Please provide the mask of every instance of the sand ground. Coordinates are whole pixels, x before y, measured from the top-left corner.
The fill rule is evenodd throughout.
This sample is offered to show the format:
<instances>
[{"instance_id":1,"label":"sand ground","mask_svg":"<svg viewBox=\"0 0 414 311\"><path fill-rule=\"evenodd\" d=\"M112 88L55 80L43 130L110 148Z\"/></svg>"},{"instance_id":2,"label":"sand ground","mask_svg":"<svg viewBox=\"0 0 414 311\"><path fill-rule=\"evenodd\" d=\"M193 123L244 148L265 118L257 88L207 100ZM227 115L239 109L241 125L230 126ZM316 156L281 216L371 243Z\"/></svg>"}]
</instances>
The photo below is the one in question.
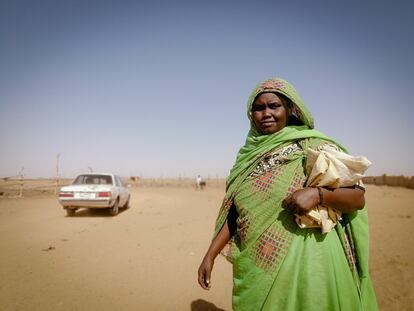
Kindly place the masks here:
<instances>
[{"instance_id":1,"label":"sand ground","mask_svg":"<svg viewBox=\"0 0 414 311\"><path fill-rule=\"evenodd\" d=\"M213 310L231 310L231 266L221 256L217 260L213 271L212 290L204 291L198 285L196 279L197 268L209 243L216 214L224 193L222 185L211 186L202 191L197 191L191 187L171 186L132 187L131 208L121 212L117 217L110 217L105 210L79 210L76 217L67 217L53 194L30 195L19 199L0 198L0 310L190 310L194 311ZM414 190L381 186L368 186L366 197L368 201L371 227L371 272L381 310L410 310L414 304L414 253L411 239L414 235L413 219L414 203Z\"/></svg>"}]
</instances>

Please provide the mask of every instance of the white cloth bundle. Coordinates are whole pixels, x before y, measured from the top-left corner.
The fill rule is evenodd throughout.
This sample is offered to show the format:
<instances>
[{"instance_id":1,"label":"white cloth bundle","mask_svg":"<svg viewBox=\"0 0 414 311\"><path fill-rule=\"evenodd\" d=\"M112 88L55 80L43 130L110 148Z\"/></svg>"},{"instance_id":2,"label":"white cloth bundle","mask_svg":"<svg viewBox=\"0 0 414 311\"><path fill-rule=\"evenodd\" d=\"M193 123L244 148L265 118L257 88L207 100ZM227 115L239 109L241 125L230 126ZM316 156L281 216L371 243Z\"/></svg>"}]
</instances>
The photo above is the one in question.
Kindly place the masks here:
<instances>
[{"instance_id":1,"label":"white cloth bundle","mask_svg":"<svg viewBox=\"0 0 414 311\"><path fill-rule=\"evenodd\" d=\"M306 187L321 187L336 188L353 186L360 183L364 173L372 163L364 156L352 156L329 147L319 151L309 148L306 169L309 175ZM334 228L337 222L341 219L342 213L331 208L320 205L303 216L296 215L296 222L300 228L309 228L320 227L323 233L328 233Z\"/></svg>"}]
</instances>

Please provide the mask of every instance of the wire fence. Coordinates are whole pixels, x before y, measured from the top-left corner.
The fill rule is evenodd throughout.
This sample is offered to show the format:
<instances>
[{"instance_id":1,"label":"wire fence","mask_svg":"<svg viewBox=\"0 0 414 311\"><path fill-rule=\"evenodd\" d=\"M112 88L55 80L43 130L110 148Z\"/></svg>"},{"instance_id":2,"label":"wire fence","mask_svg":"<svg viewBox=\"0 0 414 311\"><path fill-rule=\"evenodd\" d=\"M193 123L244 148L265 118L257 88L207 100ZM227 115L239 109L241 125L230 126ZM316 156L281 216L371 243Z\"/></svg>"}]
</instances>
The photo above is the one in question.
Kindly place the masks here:
<instances>
[{"instance_id":1,"label":"wire fence","mask_svg":"<svg viewBox=\"0 0 414 311\"><path fill-rule=\"evenodd\" d=\"M14 176L8 177L0 178L0 198L18 198L26 196L24 195L43 194L56 194L60 187L71 184L71 179L27 179Z\"/></svg>"},{"instance_id":2,"label":"wire fence","mask_svg":"<svg viewBox=\"0 0 414 311\"><path fill-rule=\"evenodd\" d=\"M19 176L13 176L0 178L0 198L18 198L31 195L48 194L57 194L62 186L70 185L73 180L64 178L60 179L26 179ZM178 187L182 188L187 187L192 187L196 188L196 180L192 178L143 178L135 176L124 178L122 179L125 185L131 187ZM221 178L207 178L203 180L206 182L206 187L217 188L225 188L225 179Z\"/></svg>"},{"instance_id":3,"label":"wire fence","mask_svg":"<svg viewBox=\"0 0 414 311\"><path fill-rule=\"evenodd\" d=\"M131 176L125 182L130 185L134 187L192 187L197 188L196 178L143 178ZM205 187L221 187L219 188L225 187L225 178L211 178L209 177L202 180L205 182Z\"/></svg>"},{"instance_id":4,"label":"wire fence","mask_svg":"<svg viewBox=\"0 0 414 311\"><path fill-rule=\"evenodd\" d=\"M20 176L12 176L0 178L0 198L19 198L26 195L45 194L57 194L61 187L71 184L72 179L26 179ZM126 185L132 187L191 187L196 188L196 182L195 178L143 178L136 176L130 176L132 177L122 178ZM380 186L402 187L414 190L414 176L394 176L384 174L380 176L369 176L363 177L363 183ZM219 188L225 188L225 178L205 178L206 187Z\"/></svg>"}]
</instances>

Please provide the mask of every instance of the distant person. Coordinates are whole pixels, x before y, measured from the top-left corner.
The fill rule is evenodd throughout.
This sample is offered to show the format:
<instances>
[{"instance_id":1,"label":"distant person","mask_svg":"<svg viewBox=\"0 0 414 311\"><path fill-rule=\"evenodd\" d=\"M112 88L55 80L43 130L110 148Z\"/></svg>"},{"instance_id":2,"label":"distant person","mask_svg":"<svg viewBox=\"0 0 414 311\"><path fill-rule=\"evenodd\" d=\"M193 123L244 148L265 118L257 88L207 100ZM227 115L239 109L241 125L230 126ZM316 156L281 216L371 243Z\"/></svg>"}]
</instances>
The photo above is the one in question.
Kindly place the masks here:
<instances>
[{"instance_id":1,"label":"distant person","mask_svg":"<svg viewBox=\"0 0 414 311\"><path fill-rule=\"evenodd\" d=\"M227 181L226 192L216 223L214 237L200 265L198 272L198 282L203 289L211 289L211 274L216 256L222 251L233 265L233 310L281 310L286 311L307 310L377 310L377 303L368 270L368 226L363 187L357 181L352 187L305 187L309 172L304 168L310 149L321 151L334 149L343 154L344 148L322 133L314 130L313 118L293 86L283 79L275 78L260 83L253 91L248 101L247 114L250 121L250 129L244 146L240 149ZM318 206L330 207L343 216L328 233L323 233L321 228L300 227L296 219L318 208Z\"/></svg>"},{"instance_id":2,"label":"distant person","mask_svg":"<svg viewBox=\"0 0 414 311\"><path fill-rule=\"evenodd\" d=\"M203 189L206 184L204 180L202 179L201 175L197 175L196 178L196 189L199 190L203 190Z\"/></svg>"}]
</instances>

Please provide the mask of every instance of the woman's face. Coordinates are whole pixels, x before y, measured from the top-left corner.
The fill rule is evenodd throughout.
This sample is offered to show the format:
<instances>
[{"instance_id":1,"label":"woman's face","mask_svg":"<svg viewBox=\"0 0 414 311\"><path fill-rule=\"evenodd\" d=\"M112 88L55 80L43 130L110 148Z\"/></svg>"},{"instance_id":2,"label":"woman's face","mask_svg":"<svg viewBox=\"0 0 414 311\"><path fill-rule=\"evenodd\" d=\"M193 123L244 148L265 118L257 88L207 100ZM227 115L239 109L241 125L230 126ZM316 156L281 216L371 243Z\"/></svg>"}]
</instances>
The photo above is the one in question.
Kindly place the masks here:
<instances>
[{"instance_id":1,"label":"woman's face","mask_svg":"<svg viewBox=\"0 0 414 311\"><path fill-rule=\"evenodd\" d=\"M288 106L286 101L281 95L280 97L274 93L262 93L257 97L252 105L252 119L257 129L263 134L272 134L277 132L284 128L287 124L290 113L291 115L291 110Z\"/></svg>"}]
</instances>

